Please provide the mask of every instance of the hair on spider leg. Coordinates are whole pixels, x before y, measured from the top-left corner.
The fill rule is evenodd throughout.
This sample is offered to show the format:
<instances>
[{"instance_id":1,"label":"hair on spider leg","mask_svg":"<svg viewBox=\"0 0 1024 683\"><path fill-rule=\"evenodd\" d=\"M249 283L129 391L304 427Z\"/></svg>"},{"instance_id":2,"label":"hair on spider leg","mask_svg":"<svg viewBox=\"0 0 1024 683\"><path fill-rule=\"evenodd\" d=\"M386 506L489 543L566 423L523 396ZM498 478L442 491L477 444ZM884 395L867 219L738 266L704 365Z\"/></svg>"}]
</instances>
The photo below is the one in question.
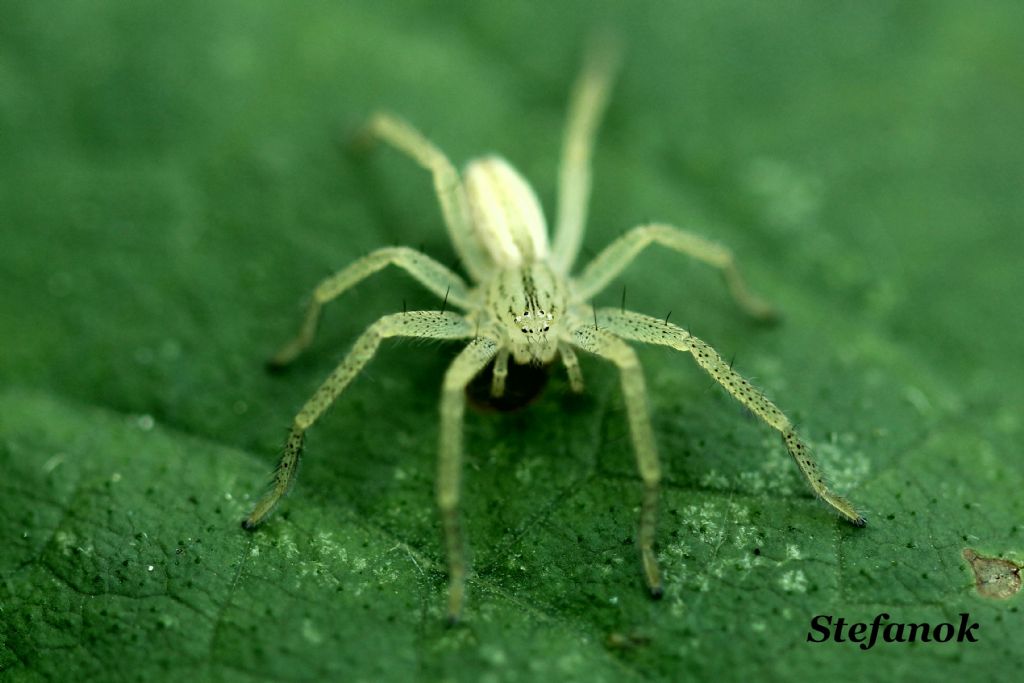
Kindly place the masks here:
<instances>
[{"instance_id":1,"label":"hair on spider leg","mask_svg":"<svg viewBox=\"0 0 1024 683\"><path fill-rule=\"evenodd\" d=\"M736 412L743 416L747 420L757 422L759 419L756 414L752 411L750 407L743 403L734 401L731 403L737 408ZM733 371L735 368L735 362L739 352L734 351L727 363L729 368ZM748 380L752 385L753 383L754 377L750 376Z\"/></svg>"},{"instance_id":2,"label":"hair on spider leg","mask_svg":"<svg viewBox=\"0 0 1024 683\"><path fill-rule=\"evenodd\" d=\"M450 292L451 290L451 286L449 282L442 305L441 312L442 316L446 311L446 309Z\"/></svg>"}]
</instances>

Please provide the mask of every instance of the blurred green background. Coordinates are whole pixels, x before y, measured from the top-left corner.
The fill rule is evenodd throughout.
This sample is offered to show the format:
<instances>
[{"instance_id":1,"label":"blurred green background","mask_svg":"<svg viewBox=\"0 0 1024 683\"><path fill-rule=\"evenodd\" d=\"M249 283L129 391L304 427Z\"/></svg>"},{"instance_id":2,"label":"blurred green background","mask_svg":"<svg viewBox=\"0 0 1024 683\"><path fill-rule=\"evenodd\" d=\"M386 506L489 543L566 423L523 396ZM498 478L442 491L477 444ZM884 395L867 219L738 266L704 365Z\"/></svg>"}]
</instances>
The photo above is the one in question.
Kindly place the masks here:
<instances>
[{"instance_id":1,"label":"blurred green background","mask_svg":"<svg viewBox=\"0 0 1024 683\"><path fill-rule=\"evenodd\" d=\"M962 549L1021 560L1022 301L1024 122L1024 7L1018 2L548 2L33 2L0 2L0 679L142 680L551 681L732 680L1010 678L1023 664L1020 600L978 598ZM558 370L540 402L515 415L468 414L464 511L475 571L464 625L442 626L445 578L432 494L438 383L457 346L391 343L310 435L300 483L273 520L254 535L237 526L271 471L291 416L365 326L384 312L438 305L406 276L389 270L331 306L313 351L283 378L265 375L261 362L299 323L302 302L318 279L378 246L404 243L453 261L427 175L390 150L359 158L346 151L348 137L374 108L393 109L420 127L459 163L484 152L500 152L532 180L551 216L564 110L589 35L602 26L619 32L628 51L597 148L594 200L583 260L637 222L663 219L733 246L754 288L784 309L784 325L763 329L743 319L709 270L653 249L597 302L616 306L625 284L630 308L679 321L718 348L795 418L837 487L866 511L869 528L850 529L811 498L773 432L748 417L687 358L662 350L642 350L666 481L658 541L668 587L661 603L645 597L633 540L640 494L614 369L584 357L588 394L574 398ZM978 644L881 644L866 653L849 643L807 644L808 621L819 613L866 621L883 610L902 622L957 622L962 611L980 624Z\"/></svg>"}]
</instances>

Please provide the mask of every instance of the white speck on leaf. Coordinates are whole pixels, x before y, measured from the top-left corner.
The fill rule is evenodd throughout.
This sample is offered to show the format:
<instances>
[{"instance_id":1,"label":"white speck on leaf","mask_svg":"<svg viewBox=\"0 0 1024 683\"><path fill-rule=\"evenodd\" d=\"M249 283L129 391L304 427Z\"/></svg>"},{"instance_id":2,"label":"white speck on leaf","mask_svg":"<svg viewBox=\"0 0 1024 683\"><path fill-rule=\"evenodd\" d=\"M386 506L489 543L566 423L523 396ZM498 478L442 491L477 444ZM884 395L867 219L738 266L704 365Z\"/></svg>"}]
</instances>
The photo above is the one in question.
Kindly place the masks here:
<instances>
[{"instance_id":1,"label":"white speck on leaf","mask_svg":"<svg viewBox=\"0 0 1024 683\"><path fill-rule=\"evenodd\" d=\"M783 590L790 593L794 592L801 593L805 593L807 586L807 580L802 570L798 569L786 572L779 578L779 583Z\"/></svg>"},{"instance_id":2,"label":"white speck on leaf","mask_svg":"<svg viewBox=\"0 0 1024 683\"><path fill-rule=\"evenodd\" d=\"M324 639L323 636L310 619L303 619L302 628L302 636L308 641L314 644L318 644L322 643Z\"/></svg>"},{"instance_id":3,"label":"white speck on leaf","mask_svg":"<svg viewBox=\"0 0 1024 683\"><path fill-rule=\"evenodd\" d=\"M43 466L43 471L48 474L51 472L64 462L67 454L61 453L57 453L46 461Z\"/></svg>"}]
</instances>

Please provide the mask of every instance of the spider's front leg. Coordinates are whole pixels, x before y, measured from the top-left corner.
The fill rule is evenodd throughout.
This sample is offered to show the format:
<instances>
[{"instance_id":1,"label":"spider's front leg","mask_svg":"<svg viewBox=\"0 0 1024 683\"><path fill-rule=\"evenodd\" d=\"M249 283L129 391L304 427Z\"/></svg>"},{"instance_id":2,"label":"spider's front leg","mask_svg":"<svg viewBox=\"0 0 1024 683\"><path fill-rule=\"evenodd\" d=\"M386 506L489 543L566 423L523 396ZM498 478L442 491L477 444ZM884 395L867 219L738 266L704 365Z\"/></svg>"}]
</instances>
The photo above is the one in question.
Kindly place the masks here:
<instances>
[{"instance_id":1,"label":"spider's front leg","mask_svg":"<svg viewBox=\"0 0 1024 683\"><path fill-rule=\"evenodd\" d=\"M813 491L851 524L862 527L866 525L866 520L846 499L833 492L826 484L823 476L805 443L800 438L788 418L763 394L740 375L710 346L676 325L642 314L614 309L598 309L596 316L598 325L626 339L666 346L691 353L699 365L729 393L761 419L780 433L786 447Z\"/></svg>"},{"instance_id":2,"label":"spider's front leg","mask_svg":"<svg viewBox=\"0 0 1024 683\"><path fill-rule=\"evenodd\" d=\"M619 368L623 395L628 417L637 464L644 486L638 537L645 579L651 594L654 598L661 598L663 590L657 560L653 549L655 534L661 472L647 404L647 396L642 371L635 351L621 339L607 331L581 322L571 333L573 344L612 362Z\"/></svg>"},{"instance_id":3,"label":"spider's front leg","mask_svg":"<svg viewBox=\"0 0 1024 683\"><path fill-rule=\"evenodd\" d=\"M456 622L460 616L464 599L466 574L466 560L458 511L463 447L463 421L465 406L465 388L470 382L494 357L498 349L498 343L488 338L477 337L453 361L446 374L442 390L440 412L440 436L438 470L436 493L442 520L449 573L448 618L450 623Z\"/></svg>"},{"instance_id":4,"label":"spider's front leg","mask_svg":"<svg viewBox=\"0 0 1024 683\"><path fill-rule=\"evenodd\" d=\"M292 486L296 476L305 433L337 398L374 355L383 339L393 337L407 337L437 339L464 339L474 335L474 327L459 314L428 311L415 311L384 316L372 325L359 337L343 361L324 382L296 415L280 461L275 472L271 488L257 503L242 523L243 528L253 529L266 519L276 505Z\"/></svg>"}]
</instances>

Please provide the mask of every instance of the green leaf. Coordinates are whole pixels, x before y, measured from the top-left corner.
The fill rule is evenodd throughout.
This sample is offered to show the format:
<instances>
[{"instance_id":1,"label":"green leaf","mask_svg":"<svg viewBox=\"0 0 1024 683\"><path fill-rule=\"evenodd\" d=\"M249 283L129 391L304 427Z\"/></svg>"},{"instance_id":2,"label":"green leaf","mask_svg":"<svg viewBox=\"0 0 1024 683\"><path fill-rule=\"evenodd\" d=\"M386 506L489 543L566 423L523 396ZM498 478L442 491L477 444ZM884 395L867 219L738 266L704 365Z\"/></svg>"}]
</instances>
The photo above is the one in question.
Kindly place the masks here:
<instances>
[{"instance_id":1,"label":"green leaf","mask_svg":"<svg viewBox=\"0 0 1024 683\"><path fill-rule=\"evenodd\" d=\"M963 549L1020 563L1022 551L1022 253L1024 73L1017 2L821 6L811 2L630 3L597 10L592 3L383 3L183 2L174 6L112 0L87 4L3 3L0 31L0 270L0 673L8 680L105 680L606 681L706 679L1009 679L1022 665L1019 595L999 601L978 596ZM735 310L713 273L664 253L648 253L595 303L617 306L625 284L628 307L687 325L750 376L797 421L836 486L867 512L867 529L845 526L809 495L775 434L746 415L685 356L641 350L665 475L658 544L666 598L652 603L643 588L634 538L640 494L615 371L584 357L588 394L574 397L557 367L541 400L518 414L468 414L464 517L474 564L465 624L444 628L445 570L433 500L438 387L456 346L391 343L310 434L299 484L267 526L249 535L238 526L273 467L291 416L366 325L385 312L438 306L407 277L387 271L332 305L313 349L283 378L265 375L261 362L299 323L302 301L317 280L377 246L402 242L453 261L427 176L386 149L365 159L344 153L349 134L375 108L393 109L420 127L459 163L480 152L500 152L533 180L551 216L566 97L589 36L603 25L620 33L628 52L597 149L594 198L584 260L632 225L651 219L675 222L731 245L755 289L784 309L785 324L771 330L751 325ZM851 642L807 643L810 620L820 614L867 622L882 611L898 622L978 622L978 643L879 643L867 654Z\"/></svg>"}]
</instances>

